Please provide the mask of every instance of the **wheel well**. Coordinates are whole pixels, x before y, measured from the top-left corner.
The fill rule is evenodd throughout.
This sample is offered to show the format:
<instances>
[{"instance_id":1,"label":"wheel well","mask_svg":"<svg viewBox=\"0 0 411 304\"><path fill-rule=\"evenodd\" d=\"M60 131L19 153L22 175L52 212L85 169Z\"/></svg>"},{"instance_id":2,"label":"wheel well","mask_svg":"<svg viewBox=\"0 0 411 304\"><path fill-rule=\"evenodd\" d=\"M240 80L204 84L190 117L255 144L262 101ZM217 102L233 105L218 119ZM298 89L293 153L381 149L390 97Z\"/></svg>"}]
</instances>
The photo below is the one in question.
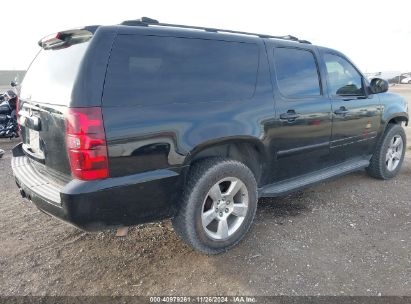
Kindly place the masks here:
<instances>
[{"instance_id":1,"label":"wheel well","mask_svg":"<svg viewBox=\"0 0 411 304\"><path fill-rule=\"evenodd\" d=\"M408 126L408 121L407 117L401 116L397 116L399 117L395 117L391 119L388 123L389 124L402 124L400 123L405 122L405 125Z\"/></svg>"},{"instance_id":2,"label":"wheel well","mask_svg":"<svg viewBox=\"0 0 411 304\"><path fill-rule=\"evenodd\" d=\"M262 178L263 170L262 170L265 159L264 155L263 148L259 147L256 143L246 142L228 142L224 143L221 143L205 148L200 151L195 152L190 158L189 164L191 165L195 162L205 158L214 157L226 157L243 163L252 171L254 175L258 185L259 185Z\"/></svg>"}]
</instances>

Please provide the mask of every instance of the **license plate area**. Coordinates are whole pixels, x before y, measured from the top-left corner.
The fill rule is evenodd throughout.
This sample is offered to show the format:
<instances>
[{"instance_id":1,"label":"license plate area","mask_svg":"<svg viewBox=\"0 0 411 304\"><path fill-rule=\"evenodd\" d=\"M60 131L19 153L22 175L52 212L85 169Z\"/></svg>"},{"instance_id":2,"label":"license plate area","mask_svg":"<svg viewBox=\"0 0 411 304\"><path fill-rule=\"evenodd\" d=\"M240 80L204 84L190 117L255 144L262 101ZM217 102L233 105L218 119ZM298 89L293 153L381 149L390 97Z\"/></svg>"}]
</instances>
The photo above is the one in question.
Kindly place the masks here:
<instances>
[{"instance_id":1,"label":"license plate area","mask_svg":"<svg viewBox=\"0 0 411 304\"><path fill-rule=\"evenodd\" d=\"M33 159L42 163L44 163L44 154L42 150L41 143L40 144L41 141L39 131L34 130L29 128L26 128L25 135L26 133L25 139L23 143L22 148L25 154L32 159Z\"/></svg>"}]
</instances>

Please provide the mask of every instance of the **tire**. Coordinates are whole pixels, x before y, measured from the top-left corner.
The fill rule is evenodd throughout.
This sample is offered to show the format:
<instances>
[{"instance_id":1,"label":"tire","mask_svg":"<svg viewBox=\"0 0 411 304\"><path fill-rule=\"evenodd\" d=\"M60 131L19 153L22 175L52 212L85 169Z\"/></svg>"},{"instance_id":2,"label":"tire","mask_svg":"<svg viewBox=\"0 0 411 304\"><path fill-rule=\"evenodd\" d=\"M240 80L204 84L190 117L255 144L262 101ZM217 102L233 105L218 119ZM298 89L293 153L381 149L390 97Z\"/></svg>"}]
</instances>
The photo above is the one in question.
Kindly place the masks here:
<instances>
[{"instance_id":1,"label":"tire","mask_svg":"<svg viewBox=\"0 0 411 304\"><path fill-rule=\"evenodd\" d=\"M250 228L255 215L258 197L257 190L257 184L253 174L249 168L240 162L222 158L208 158L195 163L190 169L182 198L176 215L172 220L173 226L179 237L194 249L205 254L217 254L226 251L241 241Z\"/></svg>"},{"instance_id":2,"label":"tire","mask_svg":"<svg viewBox=\"0 0 411 304\"><path fill-rule=\"evenodd\" d=\"M395 124L389 124L386 129L384 134L379 143L374 154L371 159L369 167L366 169L369 175L375 178L385 180L395 177L400 170L403 162L406 149L406 135L401 125ZM391 159L391 166L389 159Z\"/></svg>"}]
</instances>

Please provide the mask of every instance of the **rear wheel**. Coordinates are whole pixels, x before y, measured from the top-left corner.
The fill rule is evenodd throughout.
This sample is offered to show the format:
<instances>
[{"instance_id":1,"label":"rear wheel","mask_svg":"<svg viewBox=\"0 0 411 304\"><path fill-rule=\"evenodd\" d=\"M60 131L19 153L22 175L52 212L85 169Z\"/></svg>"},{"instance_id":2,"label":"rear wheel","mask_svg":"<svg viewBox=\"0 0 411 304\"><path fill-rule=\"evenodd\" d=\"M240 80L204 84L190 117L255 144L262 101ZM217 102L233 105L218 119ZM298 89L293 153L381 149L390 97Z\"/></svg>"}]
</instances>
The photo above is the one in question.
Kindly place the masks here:
<instances>
[{"instance_id":1,"label":"rear wheel","mask_svg":"<svg viewBox=\"0 0 411 304\"><path fill-rule=\"evenodd\" d=\"M248 231L254 218L257 204L257 185L253 174L248 167L237 161L219 158L210 158L194 164L190 171L183 197L177 214L173 220L174 229L181 238L193 248L205 254L216 254L225 251L238 243Z\"/></svg>"},{"instance_id":2,"label":"rear wheel","mask_svg":"<svg viewBox=\"0 0 411 304\"><path fill-rule=\"evenodd\" d=\"M367 169L369 175L376 178L385 180L396 176L400 169L404 158L406 147L406 135L401 125L395 124L389 124L371 160L370 165Z\"/></svg>"}]
</instances>

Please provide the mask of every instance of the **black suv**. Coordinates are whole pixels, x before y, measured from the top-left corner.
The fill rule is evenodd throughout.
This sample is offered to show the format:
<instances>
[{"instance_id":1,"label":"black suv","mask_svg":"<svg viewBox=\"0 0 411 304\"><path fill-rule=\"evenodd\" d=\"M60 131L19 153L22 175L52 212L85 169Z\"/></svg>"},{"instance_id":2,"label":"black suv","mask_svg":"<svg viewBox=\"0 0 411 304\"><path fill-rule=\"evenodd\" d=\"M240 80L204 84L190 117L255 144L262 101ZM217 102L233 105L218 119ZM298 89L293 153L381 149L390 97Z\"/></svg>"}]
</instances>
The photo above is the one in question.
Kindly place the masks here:
<instances>
[{"instance_id":1,"label":"black suv","mask_svg":"<svg viewBox=\"0 0 411 304\"><path fill-rule=\"evenodd\" d=\"M407 103L401 96L387 92L388 84L384 80L374 79L369 83L360 71L340 52L311 44L291 36L279 37L217 29L165 24L149 18L144 18L112 26L93 26L60 32L38 41L41 49L28 70L21 87L18 114L23 142L13 149L12 167L21 194L41 210L87 231L132 225L170 217L180 237L195 249L207 254L219 253L237 244L248 231L255 215L258 198L280 196L324 180L365 168L371 176L381 179L393 178L400 170L406 147L406 137L401 125L408 122Z\"/></svg>"}]
</instances>

